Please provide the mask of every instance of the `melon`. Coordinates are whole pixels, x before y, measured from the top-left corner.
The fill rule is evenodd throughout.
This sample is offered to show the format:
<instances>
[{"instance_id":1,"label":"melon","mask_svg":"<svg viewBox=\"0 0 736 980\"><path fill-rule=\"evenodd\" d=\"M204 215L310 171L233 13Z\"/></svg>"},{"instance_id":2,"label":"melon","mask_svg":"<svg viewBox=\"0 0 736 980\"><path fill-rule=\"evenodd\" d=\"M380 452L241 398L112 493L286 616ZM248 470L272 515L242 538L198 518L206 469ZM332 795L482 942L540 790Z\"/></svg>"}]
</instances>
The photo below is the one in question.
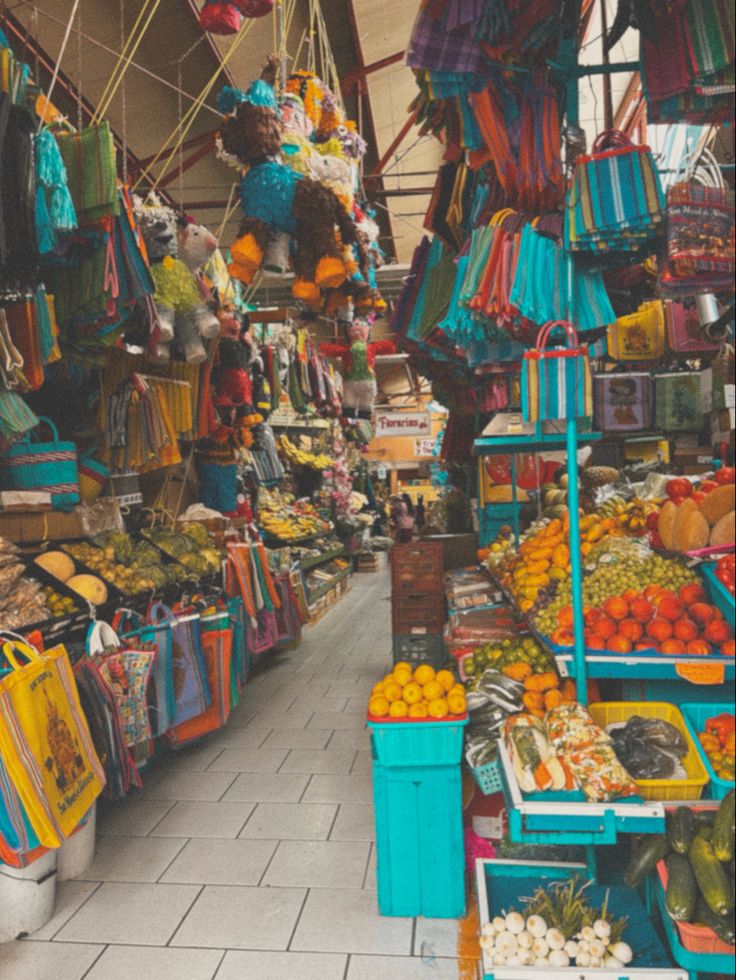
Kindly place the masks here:
<instances>
[{"instance_id":1,"label":"melon","mask_svg":"<svg viewBox=\"0 0 736 980\"><path fill-rule=\"evenodd\" d=\"M672 500L664 502L658 518L658 531L664 545L667 549L672 550L674 546L674 526L678 508Z\"/></svg>"},{"instance_id":2,"label":"melon","mask_svg":"<svg viewBox=\"0 0 736 980\"><path fill-rule=\"evenodd\" d=\"M96 576L87 574L81 574L73 577L66 583L69 588L95 606L102 605L107 601L108 595L108 591L104 582Z\"/></svg>"},{"instance_id":3,"label":"melon","mask_svg":"<svg viewBox=\"0 0 736 980\"><path fill-rule=\"evenodd\" d=\"M691 498L686 498L677 508L672 534L673 542L672 546L673 550L680 552L687 550L685 546L685 540L686 536L685 531L691 518L695 514L699 513L697 503Z\"/></svg>"},{"instance_id":4,"label":"melon","mask_svg":"<svg viewBox=\"0 0 736 980\"><path fill-rule=\"evenodd\" d=\"M700 511L711 526L715 526L720 520L736 508L736 484L727 484L716 488L705 496L700 505Z\"/></svg>"},{"instance_id":5,"label":"melon","mask_svg":"<svg viewBox=\"0 0 736 980\"><path fill-rule=\"evenodd\" d=\"M687 518L679 532L678 543L678 550L682 552L696 551L707 546L709 541L711 530L707 520L699 511L695 510Z\"/></svg>"},{"instance_id":6,"label":"melon","mask_svg":"<svg viewBox=\"0 0 736 980\"><path fill-rule=\"evenodd\" d=\"M75 566L73 561L66 553L59 551L50 551L38 555L35 560L36 564L54 577L62 582L66 582L74 576L75 572Z\"/></svg>"}]
</instances>

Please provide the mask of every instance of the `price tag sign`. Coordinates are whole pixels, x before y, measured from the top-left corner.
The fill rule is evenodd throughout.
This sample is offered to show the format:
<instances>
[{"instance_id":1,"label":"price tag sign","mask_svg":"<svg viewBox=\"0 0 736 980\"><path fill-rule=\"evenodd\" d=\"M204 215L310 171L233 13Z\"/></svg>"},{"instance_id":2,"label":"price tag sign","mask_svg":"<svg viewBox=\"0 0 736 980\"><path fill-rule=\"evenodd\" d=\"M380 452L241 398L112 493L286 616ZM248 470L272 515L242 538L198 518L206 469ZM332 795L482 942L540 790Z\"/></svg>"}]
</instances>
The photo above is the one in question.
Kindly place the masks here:
<instances>
[{"instance_id":1,"label":"price tag sign","mask_svg":"<svg viewBox=\"0 0 736 980\"><path fill-rule=\"evenodd\" d=\"M678 676L693 684L702 685L712 685L723 684L725 681L725 663L711 662L700 663L685 663L677 664L675 669Z\"/></svg>"}]
</instances>

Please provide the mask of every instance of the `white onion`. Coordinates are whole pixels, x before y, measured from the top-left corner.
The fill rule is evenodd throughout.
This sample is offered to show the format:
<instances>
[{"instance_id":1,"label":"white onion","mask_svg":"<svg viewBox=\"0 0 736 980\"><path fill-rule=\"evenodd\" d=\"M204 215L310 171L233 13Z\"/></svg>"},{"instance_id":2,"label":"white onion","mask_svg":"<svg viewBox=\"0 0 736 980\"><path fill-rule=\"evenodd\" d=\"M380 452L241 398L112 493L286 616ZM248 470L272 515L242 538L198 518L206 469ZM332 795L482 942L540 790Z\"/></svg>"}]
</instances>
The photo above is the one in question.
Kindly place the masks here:
<instances>
[{"instance_id":1,"label":"white onion","mask_svg":"<svg viewBox=\"0 0 736 980\"><path fill-rule=\"evenodd\" d=\"M506 959L506 966L521 966L521 959L517 956L512 956Z\"/></svg>"},{"instance_id":2,"label":"white onion","mask_svg":"<svg viewBox=\"0 0 736 980\"><path fill-rule=\"evenodd\" d=\"M530 949L520 949L518 953L518 958L521 966L528 966L533 964L534 960L534 956Z\"/></svg>"},{"instance_id":3,"label":"white onion","mask_svg":"<svg viewBox=\"0 0 736 980\"><path fill-rule=\"evenodd\" d=\"M496 933L502 933L506 931L506 922L505 917L499 916L493 917L492 924L493 928Z\"/></svg>"},{"instance_id":4,"label":"white onion","mask_svg":"<svg viewBox=\"0 0 736 980\"><path fill-rule=\"evenodd\" d=\"M585 926L580 933L580 938L590 943L596 939L596 935L594 929L589 926Z\"/></svg>"},{"instance_id":5,"label":"white onion","mask_svg":"<svg viewBox=\"0 0 736 980\"><path fill-rule=\"evenodd\" d=\"M546 956L544 957L537 957L534 961L533 965L538 967L541 966L548 966L549 962Z\"/></svg>"},{"instance_id":6,"label":"white onion","mask_svg":"<svg viewBox=\"0 0 736 980\"><path fill-rule=\"evenodd\" d=\"M633 959L633 952L629 944L622 941L620 941L609 947L609 953L625 965L628 965Z\"/></svg>"},{"instance_id":7,"label":"white onion","mask_svg":"<svg viewBox=\"0 0 736 980\"><path fill-rule=\"evenodd\" d=\"M589 950L590 954L593 959L598 959L602 960L606 954L606 949L604 945L601 941L596 939L590 943Z\"/></svg>"},{"instance_id":8,"label":"white onion","mask_svg":"<svg viewBox=\"0 0 736 980\"><path fill-rule=\"evenodd\" d=\"M563 968L570 966L570 959L563 949L555 949L550 952L548 960L550 966L554 967Z\"/></svg>"},{"instance_id":9,"label":"white onion","mask_svg":"<svg viewBox=\"0 0 736 980\"><path fill-rule=\"evenodd\" d=\"M591 964L591 957L587 951L578 952L576 959L576 965L579 967L589 967Z\"/></svg>"},{"instance_id":10,"label":"white onion","mask_svg":"<svg viewBox=\"0 0 736 980\"><path fill-rule=\"evenodd\" d=\"M495 935L495 930L493 927L492 923L485 923L481 930L481 935L484 936L491 937Z\"/></svg>"},{"instance_id":11,"label":"white onion","mask_svg":"<svg viewBox=\"0 0 736 980\"><path fill-rule=\"evenodd\" d=\"M515 936L508 931L497 936L495 948L503 957L507 958L516 954L518 946Z\"/></svg>"},{"instance_id":12,"label":"white onion","mask_svg":"<svg viewBox=\"0 0 736 980\"><path fill-rule=\"evenodd\" d=\"M505 922L507 931L513 935L517 935L524 931L525 922L523 916L517 912L511 912L506 917Z\"/></svg>"},{"instance_id":13,"label":"white onion","mask_svg":"<svg viewBox=\"0 0 736 980\"><path fill-rule=\"evenodd\" d=\"M506 958L502 955L496 952L493 957L493 961L494 965L498 966L502 966L506 964Z\"/></svg>"},{"instance_id":14,"label":"white onion","mask_svg":"<svg viewBox=\"0 0 736 980\"><path fill-rule=\"evenodd\" d=\"M494 941L492 936L483 935L480 939L480 946L484 951L489 952L494 949Z\"/></svg>"},{"instance_id":15,"label":"white onion","mask_svg":"<svg viewBox=\"0 0 736 980\"><path fill-rule=\"evenodd\" d=\"M548 927L546 922L540 915L533 915L528 918L526 925L527 931L535 938L543 938L546 934Z\"/></svg>"},{"instance_id":16,"label":"white onion","mask_svg":"<svg viewBox=\"0 0 736 980\"><path fill-rule=\"evenodd\" d=\"M549 946L545 938L536 938L533 944L532 950L536 958L546 958L549 952Z\"/></svg>"},{"instance_id":17,"label":"white onion","mask_svg":"<svg viewBox=\"0 0 736 980\"><path fill-rule=\"evenodd\" d=\"M580 939L578 942L578 946L579 952L585 953L589 953L589 949L590 945L588 941L584 939Z\"/></svg>"},{"instance_id":18,"label":"white onion","mask_svg":"<svg viewBox=\"0 0 736 980\"><path fill-rule=\"evenodd\" d=\"M611 925L607 920L601 919L597 919L594 924L593 927L596 937L604 941L609 939L611 934Z\"/></svg>"},{"instance_id":19,"label":"white onion","mask_svg":"<svg viewBox=\"0 0 736 980\"><path fill-rule=\"evenodd\" d=\"M616 969L621 968L625 965L615 957L610 955L604 959L604 965L608 968Z\"/></svg>"},{"instance_id":20,"label":"white onion","mask_svg":"<svg viewBox=\"0 0 736 980\"><path fill-rule=\"evenodd\" d=\"M534 938L528 930L523 930L517 937L517 942L520 948L525 949L531 949L533 944Z\"/></svg>"},{"instance_id":21,"label":"white onion","mask_svg":"<svg viewBox=\"0 0 736 980\"><path fill-rule=\"evenodd\" d=\"M548 945L551 950L563 950L565 943L565 938L561 931L555 928L552 928L547 931L545 938Z\"/></svg>"},{"instance_id":22,"label":"white onion","mask_svg":"<svg viewBox=\"0 0 736 980\"><path fill-rule=\"evenodd\" d=\"M603 960L598 958L591 958L590 967L593 968L599 968L603 966Z\"/></svg>"},{"instance_id":23,"label":"white onion","mask_svg":"<svg viewBox=\"0 0 736 980\"><path fill-rule=\"evenodd\" d=\"M564 949L565 953L571 958L569 959L575 959L577 956L579 951L579 947L578 943L573 940L570 940L565 943Z\"/></svg>"}]
</instances>

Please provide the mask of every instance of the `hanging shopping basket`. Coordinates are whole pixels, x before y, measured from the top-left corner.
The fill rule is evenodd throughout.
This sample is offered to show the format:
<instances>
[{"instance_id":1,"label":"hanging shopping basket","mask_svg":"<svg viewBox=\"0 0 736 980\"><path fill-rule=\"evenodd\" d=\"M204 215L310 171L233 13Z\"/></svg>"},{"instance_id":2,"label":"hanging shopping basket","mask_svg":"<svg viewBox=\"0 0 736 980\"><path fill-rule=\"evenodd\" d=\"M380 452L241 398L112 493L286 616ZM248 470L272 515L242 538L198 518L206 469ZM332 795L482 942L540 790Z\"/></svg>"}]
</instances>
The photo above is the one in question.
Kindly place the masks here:
<instances>
[{"instance_id":1,"label":"hanging shopping basket","mask_svg":"<svg viewBox=\"0 0 736 980\"><path fill-rule=\"evenodd\" d=\"M522 367L522 408L524 421L531 422L589 417L593 414L592 380L588 347L579 343L577 333L572 325L565 321L552 321L543 326L539 332L535 349L524 351ZM564 331L567 346L547 349L547 345L557 327Z\"/></svg>"},{"instance_id":2,"label":"hanging shopping basket","mask_svg":"<svg viewBox=\"0 0 736 980\"><path fill-rule=\"evenodd\" d=\"M53 437L51 442L32 442L30 433L14 444L6 455L0 478L4 490L24 490L50 493L52 506L58 509L69 509L80 502L77 447L75 443L59 440L57 428L49 418L41 417L40 422L50 429Z\"/></svg>"}]
</instances>

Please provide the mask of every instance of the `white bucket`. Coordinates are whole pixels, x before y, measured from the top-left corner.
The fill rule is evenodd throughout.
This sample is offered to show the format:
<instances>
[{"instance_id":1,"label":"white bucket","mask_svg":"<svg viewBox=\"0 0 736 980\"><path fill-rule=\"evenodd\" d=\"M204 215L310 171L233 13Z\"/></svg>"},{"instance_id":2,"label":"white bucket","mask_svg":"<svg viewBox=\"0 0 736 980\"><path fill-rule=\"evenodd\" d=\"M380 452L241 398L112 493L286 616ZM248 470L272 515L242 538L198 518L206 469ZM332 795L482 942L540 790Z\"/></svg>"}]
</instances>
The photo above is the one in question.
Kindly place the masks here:
<instances>
[{"instance_id":1,"label":"white bucket","mask_svg":"<svg viewBox=\"0 0 736 980\"><path fill-rule=\"evenodd\" d=\"M56 888L56 871L57 851L51 850L27 867L18 869L0 863L0 943L12 941L20 936L32 933L43 927L52 917L54 912Z\"/></svg>"},{"instance_id":2,"label":"white bucket","mask_svg":"<svg viewBox=\"0 0 736 980\"><path fill-rule=\"evenodd\" d=\"M57 874L59 881L65 881L82 875L90 866L94 859L96 839L96 804L93 804L88 812L85 823L81 824L73 834L63 842L58 851Z\"/></svg>"}]
</instances>

